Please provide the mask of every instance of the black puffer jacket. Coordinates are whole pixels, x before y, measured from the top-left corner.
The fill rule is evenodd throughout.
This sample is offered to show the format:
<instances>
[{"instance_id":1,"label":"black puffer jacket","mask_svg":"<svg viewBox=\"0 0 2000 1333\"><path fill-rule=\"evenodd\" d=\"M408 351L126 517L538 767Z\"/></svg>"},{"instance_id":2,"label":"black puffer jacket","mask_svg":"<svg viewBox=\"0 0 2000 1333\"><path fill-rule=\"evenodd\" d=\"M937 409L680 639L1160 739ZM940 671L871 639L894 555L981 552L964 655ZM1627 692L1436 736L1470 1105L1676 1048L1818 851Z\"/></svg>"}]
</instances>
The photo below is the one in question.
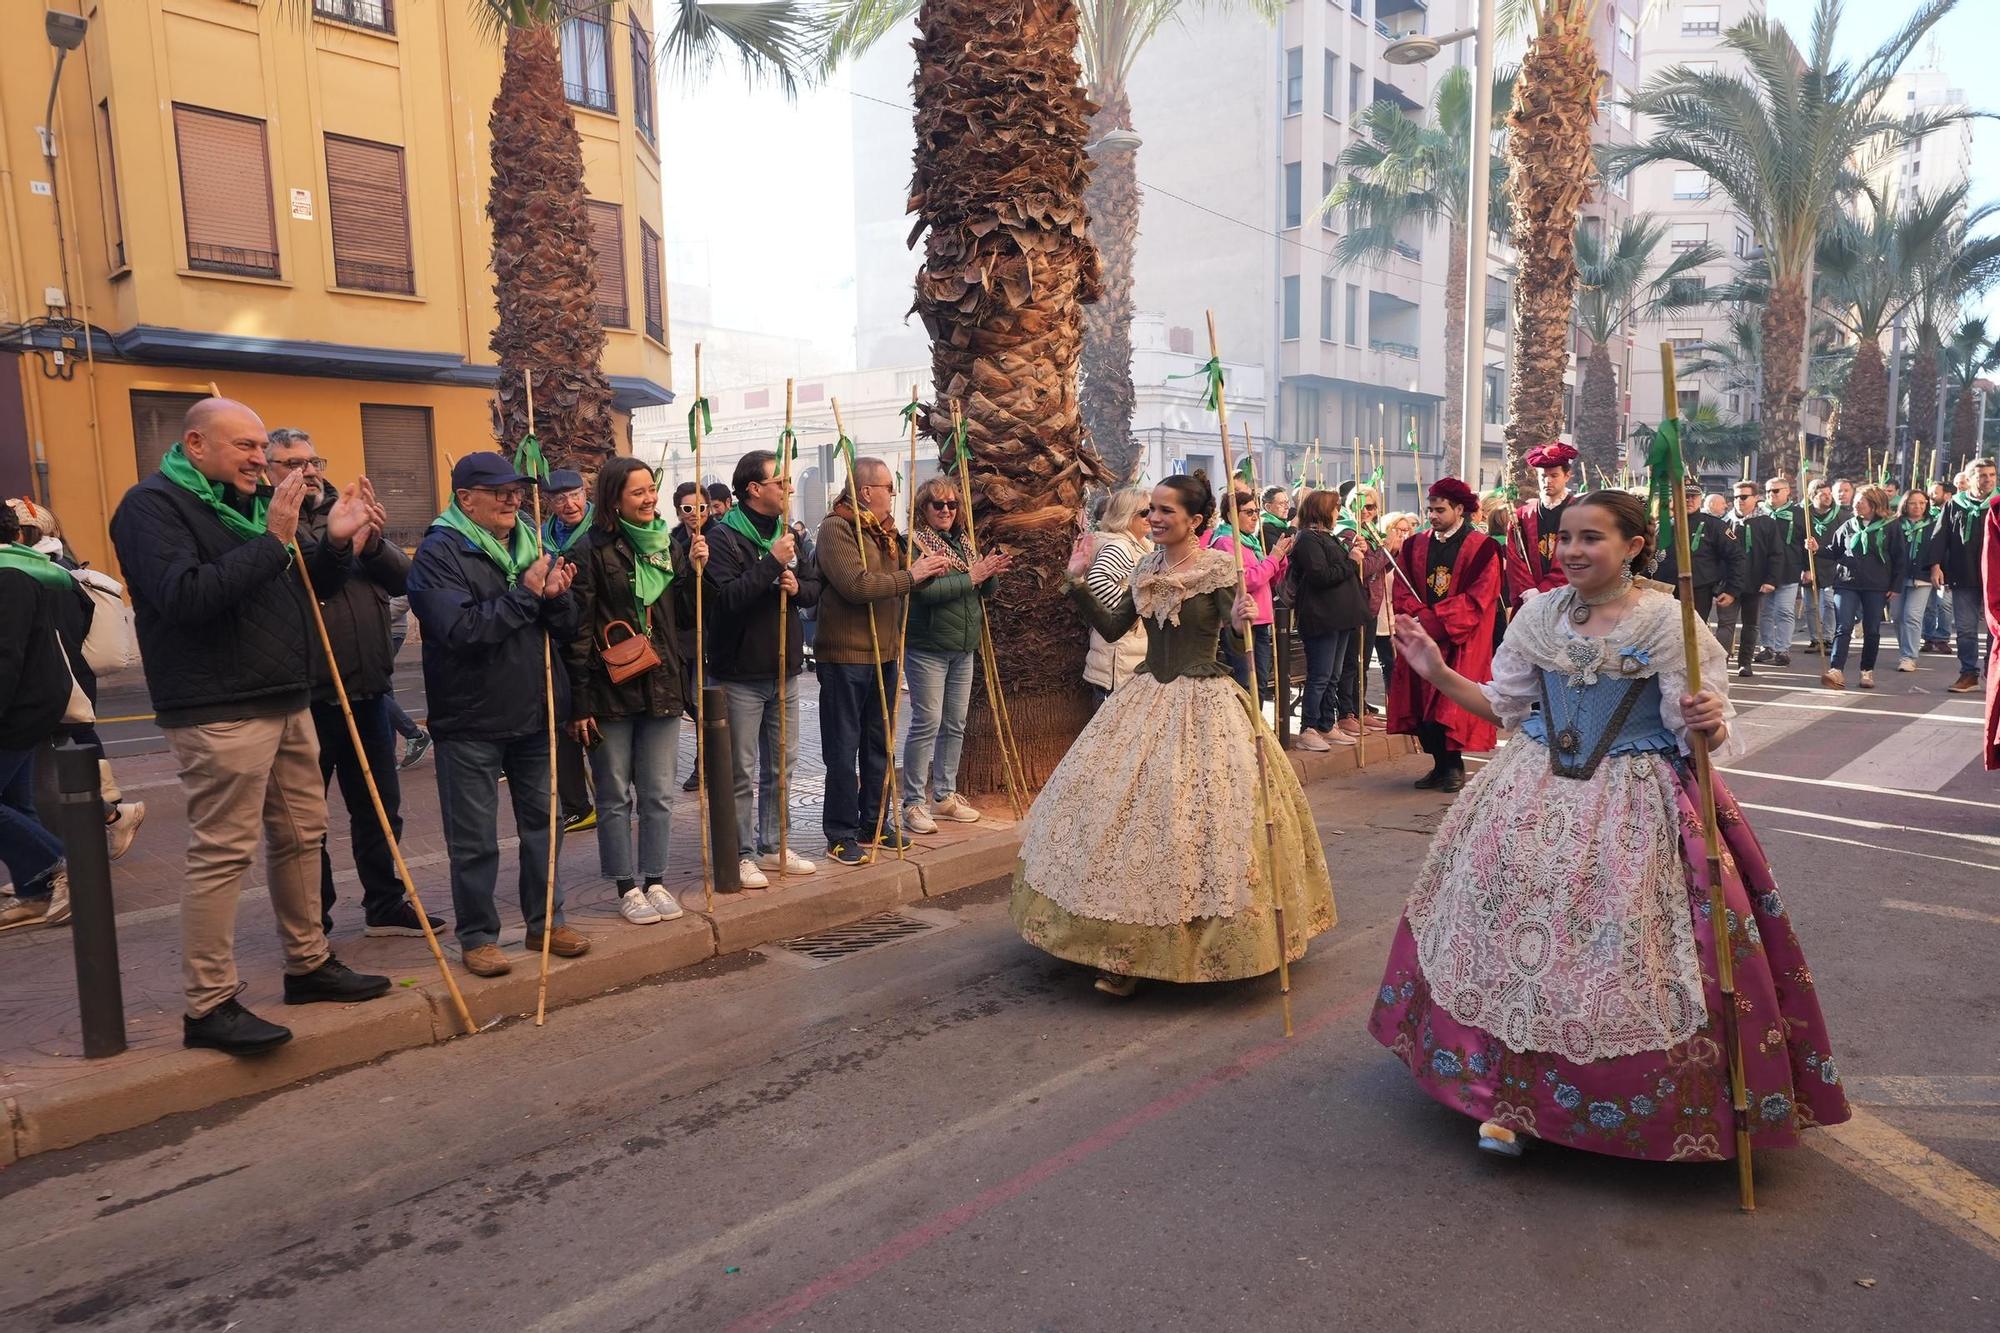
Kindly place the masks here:
<instances>
[{"instance_id":1,"label":"black puffer jacket","mask_svg":"<svg viewBox=\"0 0 2000 1333\"><path fill-rule=\"evenodd\" d=\"M776 680L779 594L777 583L782 566L726 523L713 521L705 531L710 553L704 574L705 643L708 674L721 681ZM800 591L789 599L785 630L786 678L796 677L803 669L804 645L800 611L818 605L822 584L816 560L801 557L796 570Z\"/></svg>"},{"instance_id":2,"label":"black puffer jacket","mask_svg":"<svg viewBox=\"0 0 2000 1333\"><path fill-rule=\"evenodd\" d=\"M1366 591L1360 582L1360 567L1340 539L1318 528L1305 528L1299 531L1290 559L1289 577L1298 633L1303 637L1317 637L1341 630L1360 628L1369 621Z\"/></svg>"},{"instance_id":3,"label":"black puffer jacket","mask_svg":"<svg viewBox=\"0 0 2000 1333\"><path fill-rule=\"evenodd\" d=\"M310 643L317 637L303 588L287 548L268 533L243 541L200 499L156 472L127 491L112 519L110 533L130 591L148 688L160 727L172 727L284 714L304 708L309 700ZM298 537L315 589L323 596L339 591L348 575L349 553L312 539L302 525Z\"/></svg>"},{"instance_id":4,"label":"black puffer jacket","mask_svg":"<svg viewBox=\"0 0 2000 1333\"><path fill-rule=\"evenodd\" d=\"M411 609L421 627L429 729L438 740L505 741L533 734L545 728L544 628L558 648L577 635L578 621L573 593L546 600L517 585L510 588L501 569L456 531L433 525L418 547L406 583ZM551 659L557 721L570 718L568 680L558 652Z\"/></svg>"},{"instance_id":5,"label":"black puffer jacket","mask_svg":"<svg viewBox=\"0 0 2000 1333\"><path fill-rule=\"evenodd\" d=\"M95 608L73 584L68 592L12 568L0 568L0 672L0 750L30 750L47 740L58 729L70 697L72 672L88 694L93 685L82 665L81 646Z\"/></svg>"},{"instance_id":6,"label":"black puffer jacket","mask_svg":"<svg viewBox=\"0 0 2000 1333\"><path fill-rule=\"evenodd\" d=\"M574 717L601 721L635 717L677 717L687 708L676 628L681 619L692 623L692 574L684 547L670 547L675 576L666 594L652 607L645 628L662 665L621 682L613 684L600 657L609 627L621 622L636 634L641 625L633 589L635 551L622 535L595 528L569 551L579 568L570 594L576 601L580 632L565 645L564 659L569 672ZM628 637L622 627L615 638Z\"/></svg>"},{"instance_id":7,"label":"black puffer jacket","mask_svg":"<svg viewBox=\"0 0 2000 1333\"><path fill-rule=\"evenodd\" d=\"M1714 595L1741 596L1745 559L1736 536L1722 518L1700 511L1688 513L1694 587L1712 589ZM1656 581L1675 587L1678 577L1678 567L1674 546L1669 543L1651 577Z\"/></svg>"},{"instance_id":8,"label":"black puffer jacket","mask_svg":"<svg viewBox=\"0 0 2000 1333\"><path fill-rule=\"evenodd\" d=\"M391 598L404 596L411 558L386 539L377 543L373 551L358 552L350 563L348 580L332 594L318 589L321 609L348 696L357 699L377 697L390 691L394 660L390 642ZM333 703L337 697L325 657L316 634L311 642L314 702ZM338 497L328 487L319 503L301 514L301 524L316 540L324 537L326 517Z\"/></svg>"}]
</instances>

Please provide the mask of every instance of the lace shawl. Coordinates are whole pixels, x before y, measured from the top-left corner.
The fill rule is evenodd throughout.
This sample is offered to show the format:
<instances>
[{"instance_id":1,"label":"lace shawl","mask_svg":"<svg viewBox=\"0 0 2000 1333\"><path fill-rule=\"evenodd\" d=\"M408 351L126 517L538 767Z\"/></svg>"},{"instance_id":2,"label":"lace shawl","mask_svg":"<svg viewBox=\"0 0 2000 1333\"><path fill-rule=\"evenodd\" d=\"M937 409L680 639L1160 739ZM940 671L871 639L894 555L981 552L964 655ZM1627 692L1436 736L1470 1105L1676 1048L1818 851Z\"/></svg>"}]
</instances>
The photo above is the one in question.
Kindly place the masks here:
<instances>
[{"instance_id":1,"label":"lace shawl","mask_svg":"<svg viewBox=\"0 0 2000 1333\"><path fill-rule=\"evenodd\" d=\"M1156 550L1143 557L1134 568L1131 583L1135 608L1141 618L1153 620L1157 624L1179 626L1181 607L1186 601L1235 584L1240 576L1235 552L1205 548L1184 568L1168 573L1166 551Z\"/></svg>"}]
</instances>

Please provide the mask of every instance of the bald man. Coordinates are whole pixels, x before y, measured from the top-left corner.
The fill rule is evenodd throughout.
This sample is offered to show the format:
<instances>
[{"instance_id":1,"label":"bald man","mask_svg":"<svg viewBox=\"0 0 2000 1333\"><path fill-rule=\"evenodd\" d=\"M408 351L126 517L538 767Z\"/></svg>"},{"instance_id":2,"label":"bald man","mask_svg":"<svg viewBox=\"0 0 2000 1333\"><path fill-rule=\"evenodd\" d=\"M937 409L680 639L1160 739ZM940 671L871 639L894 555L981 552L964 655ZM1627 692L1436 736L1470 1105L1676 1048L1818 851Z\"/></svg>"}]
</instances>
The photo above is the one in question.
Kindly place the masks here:
<instances>
[{"instance_id":1,"label":"bald man","mask_svg":"<svg viewBox=\"0 0 2000 1333\"><path fill-rule=\"evenodd\" d=\"M158 724L178 759L191 829L181 916L185 1003L183 1044L247 1056L274 1049L292 1034L243 1007L233 949L238 900L261 834L266 844L269 893L285 958L284 1003L367 1001L388 992L389 978L356 974L332 956L321 928L318 861L326 824L325 794L309 707L315 625L293 560L303 560L320 594L329 595L344 585L354 549L378 540L387 520L365 477L350 485L326 511L323 540L315 540L299 524L308 478L294 469L274 489L265 484L267 430L255 412L240 402L208 397L189 408L181 435L156 472L128 490L111 521L111 537L129 583L146 678Z\"/></svg>"}]
</instances>

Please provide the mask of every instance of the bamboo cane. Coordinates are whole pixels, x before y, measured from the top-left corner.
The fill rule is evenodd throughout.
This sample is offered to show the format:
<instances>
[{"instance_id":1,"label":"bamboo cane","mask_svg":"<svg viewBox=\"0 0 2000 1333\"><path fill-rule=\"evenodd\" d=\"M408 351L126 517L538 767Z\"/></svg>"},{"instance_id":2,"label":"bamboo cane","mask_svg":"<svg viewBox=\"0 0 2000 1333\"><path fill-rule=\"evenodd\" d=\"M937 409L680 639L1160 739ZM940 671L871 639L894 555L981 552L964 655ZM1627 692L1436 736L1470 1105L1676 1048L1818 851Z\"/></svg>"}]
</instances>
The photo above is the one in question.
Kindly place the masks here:
<instances>
[{"instance_id":1,"label":"bamboo cane","mask_svg":"<svg viewBox=\"0 0 2000 1333\"><path fill-rule=\"evenodd\" d=\"M897 791L894 747L894 715L881 656L878 626L874 601L866 602L873 662L885 732L885 783L892 796ZM853 522L861 575L869 573L865 538L862 529L865 510L858 478L858 458L850 439L847 450L848 468L848 493L854 516ZM879 853L879 843L886 816L886 802L878 802L878 813L869 858L871 864ZM838 438L847 439L841 411L837 398L830 401ZM898 836L897 857L903 861L908 838L901 832L900 818L896 825Z\"/></svg>"},{"instance_id":2,"label":"bamboo cane","mask_svg":"<svg viewBox=\"0 0 2000 1333\"><path fill-rule=\"evenodd\" d=\"M1816 552L1808 545L1807 552L1807 570L1810 581L1807 602L1812 639L1823 662L1828 659L1829 649L1827 627L1823 625L1820 613L1820 590L1816 564ZM1816 543L1811 531L1810 508L1805 499L1809 493L1810 461L1805 433L1801 427L1800 436L1800 494L1798 500L1807 529L1807 539Z\"/></svg>"},{"instance_id":3,"label":"bamboo cane","mask_svg":"<svg viewBox=\"0 0 2000 1333\"><path fill-rule=\"evenodd\" d=\"M695 596L696 621L694 630L696 691L696 771L705 911L714 911L714 862L709 830L709 796L706 784L704 595L705 565L696 565ZM697 509L693 536L700 536L706 525L706 495L702 482L702 447L704 432L700 409L702 401L702 344L694 346L694 389L696 404L690 415Z\"/></svg>"},{"instance_id":4,"label":"bamboo cane","mask_svg":"<svg viewBox=\"0 0 2000 1333\"><path fill-rule=\"evenodd\" d=\"M1243 637L1251 682L1249 705L1253 745L1256 756L1266 850L1266 862L1276 936L1283 1030L1287 1039L1293 1035L1289 974L1288 943L1277 852L1260 695L1256 672L1253 625L1246 620ZM1245 595L1247 582L1242 554L1243 536L1239 528L1226 399L1219 375L1214 387L1223 465L1229 493L1228 520L1232 539L1238 597ZM1219 343L1213 312L1206 315L1212 360L1220 362Z\"/></svg>"},{"instance_id":5,"label":"bamboo cane","mask_svg":"<svg viewBox=\"0 0 2000 1333\"><path fill-rule=\"evenodd\" d=\"M1004 785L1008 795L1010 810L1017 821L1024 817L1027 808L1025 768L1020 763L988 618L981 613L981 665L997 745L1000 749ZM962 458L956 461L960 484L962 513L965 518L969 553L975 564L980 557L973 508L973 497L968 460ZM957 439L963 420L962 402L953 404L953 439Z\"/></svg>"},{"instance_id":6,"label":"bamboo cane","mask_svg":"<svg viewBox=\"0 0 2000 1333\"><path fill-rule=\"evenodd\" d=\"M414 909L425 940L441 973L454 1007L468 1036L479 1031L433 930L400 847L400 843L389 818L365 750L303 553L295 551L294 562L302 581L348 733L349 740L359 764L379 824L404 887Z\"/></svg>"},{"instance_id":7,"label":"bamboo cane","mask_svg":"<svg viewBox=\"0 0 2000 1333\"><path fill-rule=\"evenodd\" d=\"M541 942L539 980L535 1024L544 1026L554 921L559 821L557 741L550 639L547 630L538 623L542 644L549 781L548 851L544 927ZM540 479L536 479L531 489L538 558L545 553ZM523 371L529 434L536 434L532 368ZM552 560L549 572L553 574L555 564Z\"/></svg>"},{"instance_id":8,"label":"bamboo cane","mask_svg":"<svg viewBox=\"0 0 2000 1333\"><path fill-rule=\"evenodd\" d=\"M918 518L917 507L916 461L918 432L917 413L913 410L909 415L907 479L908 516L904 549L906 564L910 562ZM908 634L911 611L914 600L913 595L904 598L899 639L899 680L907 681ZM900 805L900 793L890 785L889 772L885 767L884 807L893 799ZM916 407L919 401L917 387L913 385L911 391L911 407ZM918 775L924 790L928 792L928 773ZM894 749L895 737L892 729L889 738L890 750ZM892 713L899 710L899 701Z\"/></svg>"},{"instance_id":9,"label":"bamboo cane","mask_svg":"<svg viewBox=\"0 0 2000 1333\"><path fill-rule=\"evenodd\" d=\"M1693 767L1698 787L1709 888L1709 914L1715 945L1717 981L1722 1003L1737 1154L1740 1206L1744 1212L1755 1211L1754 1183L1747 1089L1727 909L1723 886L1722 854L1707 733L1691 731L1689 736ZM1702 691L1685 489L1682 478L1673 478L1670 486L1688 694L1697 695ZM1676 418L1678 401L1675 391L1675 359L1672 343L1660 344L1667 418Z\"/></svg>"},{"instance_id":10,"label":"bamboo cane","mask_svg":"<svg viewBox=\"0 0 2000 1333\"><path fill-rule=\"evenodd\" d=\"M789 861L789 776L787 759L789 742L787 656L787 626L789 610L789 595L783 585L781 572L777 643L776 681L779 741L776 759L778 818L778 870L782 876ZM788 377L785 387L785 425L778 442L777 476L780 482L780 505L778 539L788 535L791 509L791 456L797 447L793 427L796 382Z\"/></svg>"}]
</instances>

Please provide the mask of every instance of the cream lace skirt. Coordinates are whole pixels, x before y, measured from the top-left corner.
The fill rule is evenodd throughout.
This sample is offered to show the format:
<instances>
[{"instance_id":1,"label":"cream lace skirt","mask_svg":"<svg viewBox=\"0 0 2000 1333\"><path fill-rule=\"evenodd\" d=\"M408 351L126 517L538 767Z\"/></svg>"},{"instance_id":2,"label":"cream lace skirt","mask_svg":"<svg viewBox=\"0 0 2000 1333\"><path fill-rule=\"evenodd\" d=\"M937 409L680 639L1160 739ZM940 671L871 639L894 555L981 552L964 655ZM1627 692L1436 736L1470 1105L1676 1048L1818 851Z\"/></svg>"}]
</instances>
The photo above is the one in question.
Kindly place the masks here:
<instances>
[{"instance_id":1,"label":"cream lace skirt","mask_svg":"<svg viewBox=\"0 0 2000 1333\"><path fill-rule=\"evenodd\" d=\"M1271 886L1284 895L1288 960L1302 956L1308 939L1334 925L1334 907L1325 857L1302 790L1274 736L1263 734L1277 851L1275 878L1266 846L1248 696L1227 678L1182 678L1165 684L1139 673L1109 697L1053 774L1029 813L1012 901L1013 919L1027 941L1062 958L1115 973L1176 981L1208 981L1262 975L1279 965Z\"/></svg>"}]
</instances>

